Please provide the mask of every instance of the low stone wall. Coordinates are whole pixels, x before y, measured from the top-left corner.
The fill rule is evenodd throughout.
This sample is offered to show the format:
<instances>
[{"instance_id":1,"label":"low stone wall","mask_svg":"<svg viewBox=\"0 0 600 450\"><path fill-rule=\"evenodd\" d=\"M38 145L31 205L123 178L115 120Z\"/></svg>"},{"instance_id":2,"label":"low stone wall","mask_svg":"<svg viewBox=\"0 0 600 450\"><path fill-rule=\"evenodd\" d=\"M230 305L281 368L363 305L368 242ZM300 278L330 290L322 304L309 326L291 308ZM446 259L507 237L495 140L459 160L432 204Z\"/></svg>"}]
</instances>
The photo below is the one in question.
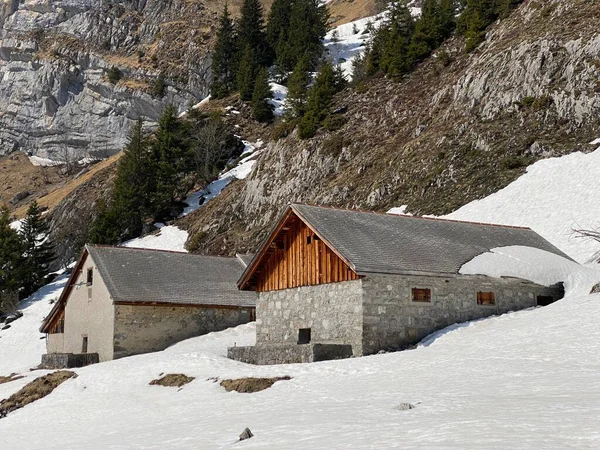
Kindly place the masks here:
<instances>
[{"instance_id":1,"label":"low stone wall","mask_svg":"<svg viewBox=\"0 0 600 450\"><path fill-rule=\"evenodd\" d=\"M54 369L71 368L82 367L100 362L98 353L73 354L74 353L49 353L43 355L40 367L42 369Z\"/></svg>"},{"instance_id":2,"label":"low stone wall","mask_svg":"<svg viewBox=\"0 0 600 450\"><path fill-rule=\"evenodd\" d=\"M262 345L242 347L232 347L228 348L228 358L249 364L262 365L286 364L316 362L329 360L348 358L353 356L352 345L331 344L279 345Z\"/></svg>"}]
</instances>

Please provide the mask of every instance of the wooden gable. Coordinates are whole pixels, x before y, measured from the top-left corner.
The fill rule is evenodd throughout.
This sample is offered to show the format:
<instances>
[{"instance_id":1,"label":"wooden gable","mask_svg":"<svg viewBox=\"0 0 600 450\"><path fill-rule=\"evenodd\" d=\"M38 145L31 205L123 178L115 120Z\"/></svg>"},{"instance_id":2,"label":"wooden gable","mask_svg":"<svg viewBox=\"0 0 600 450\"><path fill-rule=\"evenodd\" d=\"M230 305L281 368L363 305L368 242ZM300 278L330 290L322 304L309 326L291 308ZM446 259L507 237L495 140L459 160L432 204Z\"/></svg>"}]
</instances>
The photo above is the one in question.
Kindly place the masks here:
<instances>
[{"instance_id":1,"label":"wooden gable","mask_svg":"<svg viewBox=\"0 0 600 450\"><path fill-rule=\"evenodd\" d=\"M254 290L260 292L286 289L297 287L353 280L360 278L338 254L312 229L305 223L290 209L281 220L240 282L240 288L246 290Z\"/></svg>"}]
</instances>

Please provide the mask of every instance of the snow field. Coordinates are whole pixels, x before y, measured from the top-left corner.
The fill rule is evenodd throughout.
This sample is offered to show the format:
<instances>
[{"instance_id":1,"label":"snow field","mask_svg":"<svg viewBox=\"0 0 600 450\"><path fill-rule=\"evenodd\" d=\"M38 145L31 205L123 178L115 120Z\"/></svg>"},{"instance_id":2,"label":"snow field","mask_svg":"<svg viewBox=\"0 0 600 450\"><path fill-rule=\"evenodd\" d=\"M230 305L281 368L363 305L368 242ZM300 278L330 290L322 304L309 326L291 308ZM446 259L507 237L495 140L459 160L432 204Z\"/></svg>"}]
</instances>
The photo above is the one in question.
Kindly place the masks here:
<instances>
[{"instance_id":1,"label":"snow field","mask_svg":"<svg viewBox=\"0 0 600 450\"><path fill-rule=\"evenodd\" d=\"M505 188L483 199L474 201L444 217L450 219L476 221L527 227L531 228L574 259L582 263L588 262L596 252L600 251L600 243L576 237L575 229L600 229L600 204L597 199L600 188L600 148L589 154L578 152L560 157L541 160L527 168L527 173L522 176Z\"/></svg>"}]
</instances>

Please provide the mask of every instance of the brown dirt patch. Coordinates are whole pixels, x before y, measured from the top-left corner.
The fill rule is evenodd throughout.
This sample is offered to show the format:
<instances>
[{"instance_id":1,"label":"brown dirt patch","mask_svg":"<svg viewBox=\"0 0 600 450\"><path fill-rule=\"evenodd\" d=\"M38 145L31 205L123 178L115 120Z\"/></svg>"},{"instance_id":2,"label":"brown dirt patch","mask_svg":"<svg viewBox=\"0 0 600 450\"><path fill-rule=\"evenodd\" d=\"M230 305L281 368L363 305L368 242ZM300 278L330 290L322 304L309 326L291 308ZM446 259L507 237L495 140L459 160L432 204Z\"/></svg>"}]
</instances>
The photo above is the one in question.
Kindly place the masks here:
<instances>
[{"instance_id":1,"label":"brown dirt patch","mask_svg":"<svg viewBox=\"0 0 600 450\"><path fill-rule=\"evenodd\" d=\"M12 373L14 374L12 374L8 376L0 376L0 384L2 384L10 382L24 377L20 375L19 375Z\"/></svg>"},{"instance_id":2,"label":"brown dirt patch","mask_svg":"<svg viewBox=\"0 0 600 450\"><path fill-rule=\"evenodd\" d=\"M262 378L254 378L250 377L238 379L234 379L222 380L220 384L227 392L235 391L242 393L252 393L261 391L270 388L275 382L283 380L289 380L292 378L288 376L282 376L284 377Z\"/></svg>"},{"instance_id":3,"label":"brown dirt patch","mask_svg":"<svg viewBox=\"0 0 600 450\"><path fill-rule=\"evenodd\" d=\"M152 380L149 384L152 385L156 385L174 387L180 387L185 385L189 383L195 379L195 377L190 377L183 374L168 374L160 378Z\"/></svg>"},{"instance_id":4,"label":"brown dirt patch","mask_svg":"<svg viewBox=\"0 0 600 450\"><path fill-rule=\"evenodd\" d=\"M120 152L92 166L89 171L77 178L72 180L63 186L59 187L53 191L37 200L38 204L51 210L62 200L71 193L78 187L90 180L94 175L103 169L112 165L121 157L122 153ZM14 211L14 215L18 218L22 218L25 217L28 205L24 205Z\"/></svg>"},{"instance_id":5,"label":"brown dirt patch","mask_svg":"<svg viewBox=\"0 0 600 450\"><path fill-rule=\"evenodd\" d=\"M77 374L71 371L60 370L38 378L29 383L16 393L7 399L0 401L0 418L15 410L19 409L48 395L58 386L68 379L77 377Z\"/></svg>"}]
</instances>

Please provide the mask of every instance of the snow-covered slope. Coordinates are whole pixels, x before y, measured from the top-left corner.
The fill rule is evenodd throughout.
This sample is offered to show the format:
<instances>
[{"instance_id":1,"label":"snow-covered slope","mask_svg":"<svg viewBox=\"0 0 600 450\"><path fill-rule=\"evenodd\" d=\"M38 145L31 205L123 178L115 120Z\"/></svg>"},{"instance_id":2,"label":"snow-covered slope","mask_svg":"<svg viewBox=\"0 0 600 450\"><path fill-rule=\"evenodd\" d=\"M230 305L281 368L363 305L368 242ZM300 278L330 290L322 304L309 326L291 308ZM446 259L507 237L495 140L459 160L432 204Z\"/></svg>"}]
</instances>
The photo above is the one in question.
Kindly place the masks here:
<instances>
[{"instance_id":1,"label":"snow-covered slope","mask_svg":"<svg viewBox=\"0 0 600 450\"><path fill-rule=\"evenodd\" d=\"M597 196L600 191L600 148L593 153L585 154L578 152L566 156L541 160L527 168L527 173L500 191L483 199L468 204L445 217L453 219L477 221L530 227L573 258L583 263L588 261L600 248L600 244L577 237L575 229L589 229L600 228L600 203Z\"/></svg>"},{"instance_id":2,"label":"snow-covered slope","mask_svg":"<svg viewBox=\"0 0 600 450\"><path fill-rule=\"evenodd\" d=\"M0 422L0 448L153 449L176 448L189 449L248 448L267 449L432 448L598 448L600 444L600 351L600 295L570 298L547 307L474 322L436 335L415 350L347 360L300 365L254 367L225 359L226 346L252 344L254 329L252 324L182 342L162 352L127 358L76 370L80 376L61 385L52 395L11 414ZM212 378L291 375L293 380L279 382L269 389L255 394L226 393ZM197 377L192 383L180 389L147 385L160 374L176 372ZM248 426L256 437L238 444L237 437ZM408 402L417 407L411 410L397 410L398 405ZM24 433L24 424L35 424Z\"/></svg>"},{"instance_id":3,"label":"snow-covered slope","mask_svg":"<svg viewBox=\"0 0 600 450\"><path fill-rule=\"evenodd\" d=\"M67 281L68 275L61 275L53 282L45 286L21 303L20 308L24 316L11 323L9 328L5 330L0 330L0 375L7 375L13 372L24 372L40 364L41 356L45 351L45 336L38 331L43 319L51 309L53 304L58 298Z\"/></svg>"}]
</instances>

